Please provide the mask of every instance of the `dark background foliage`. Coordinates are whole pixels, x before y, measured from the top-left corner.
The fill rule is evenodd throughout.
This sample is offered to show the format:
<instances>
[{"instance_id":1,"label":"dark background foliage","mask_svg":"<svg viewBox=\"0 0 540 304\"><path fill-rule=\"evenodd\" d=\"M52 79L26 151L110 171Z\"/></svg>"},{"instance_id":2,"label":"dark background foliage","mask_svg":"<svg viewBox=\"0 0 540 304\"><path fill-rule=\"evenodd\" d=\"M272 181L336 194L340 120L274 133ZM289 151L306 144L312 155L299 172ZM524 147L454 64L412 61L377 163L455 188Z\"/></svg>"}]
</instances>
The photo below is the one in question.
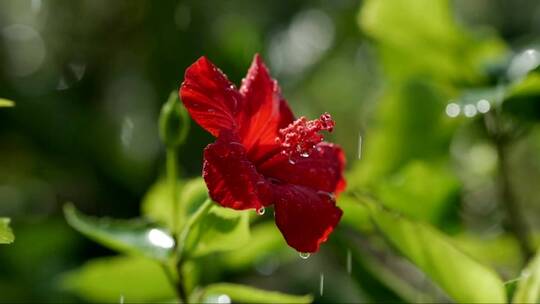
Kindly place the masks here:
<instances>
[{"instance_id":1,"label":"dark background foliage","mask_svg":"<svg viewBox=\"0 0 540 304\"><path fill-rule=\"evenodd\" d=\"M348 158L349 182L351 189L371 191L393 208L433 224L457 238L474 253L480 240L463 235L464 230L494 241L485 263L495 264L508 280L516 275L519 253L507 235L507 225L496 196L497 152L485 135L481 122L471 119L451 119L444 114L446 104L470 88L489 86L489 80L470 71L465 54L485 41L500 55L537 45L540 32L540 5L535 1L451 0L448 10L459 29L442 30L448 39L432 41L421 29L430 26L430 18L439 18L428 7L410 28L397 28L383 24L367 25L359 12L362 2L350 0L324 1L258 1L238 0L216 1L79 1L1 0L0 5L0 97L16 101L16 108L0 109L0 215L10 217L17 239L13 245L0 247L0 301L73 300L79 297L62 286L62 274L93 258L114 254L82 237L66 224L61 212L63 203L70 200L87 213L127 218L139 215L141 199L150 187L164 172L164 148L158 138L157 123L160 107L182 81L184 69L202 55L210 57L234 82L239 83L256 52L261 54L280 83L285 96L297 114L313 118L326 111L332 114L338 125L329 138L343 146ZM205 273L206 280L242 282L257 286L296 293L319 293L319 274L325 273L326 292L317 301L405 300L373 272L373 259L419 279L415 270L344 226L318 254L306 261L271 259L242 271ZM528 133L514 144L508 157L512 166L511 179L529 225L538 226L540 163L540 135L534 125ZM194 123L180 153L181 175L188 178L201 174L202 149L213 139ZM358 160L358 136L363 135L363 159ZM349 255L353 253L352 274L346 271ZM420 279L421 290L434 288ZM361 224L361 218L347 221Z\"/></svg>"}]
</instances>

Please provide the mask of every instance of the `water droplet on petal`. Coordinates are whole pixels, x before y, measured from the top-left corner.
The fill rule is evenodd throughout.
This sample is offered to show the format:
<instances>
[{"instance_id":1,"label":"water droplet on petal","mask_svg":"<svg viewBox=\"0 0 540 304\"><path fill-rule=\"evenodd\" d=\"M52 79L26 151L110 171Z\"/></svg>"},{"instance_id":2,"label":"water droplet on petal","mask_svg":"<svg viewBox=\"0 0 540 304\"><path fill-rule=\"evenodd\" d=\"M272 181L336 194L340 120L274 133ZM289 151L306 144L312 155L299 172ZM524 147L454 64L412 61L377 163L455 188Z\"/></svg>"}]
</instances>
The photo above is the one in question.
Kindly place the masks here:
<instances>
[{"instance_id":1,"label":"water droplet on petal","mask_svg":"<svg viewBox=\"0 0 540 304\"><path fill-rule=\"evenodd\" d=\"M291 158L289 158L288 162L292 165L294 165L296 162Z\"/></svg>"},{"instance_id":2,"label":"water droplet on petal","mask_svg":"<svg viewBox=\"0 0 540 304\"><path fill-rule=\"evenodd\" d=\"M309 156L310 154L308 152L304 152L299 155L304 158L310 157Z\"/></svg>"},{"instance_id":3,"label":"water droplet on petal","mask_svg":"<svg viewBox=\"0 0 540 304\"><path fill-rule=\"evenodd\" d=\"M308 259L309 258L311 254L307 252L303 253L305 252L300 252L299 254L300 258L304 259Z\"/></svg>"},{"instance_id":4,"label":"water droplet on petal","mask_svg":"<svg viewBox=\"0 0 540 304\"><path fill-rule=\"evenodd\" d=\"M262 216L262 214L263 216L265 212L265 208L263 207L262 207L258 209L257 210L257 214Z\"/></svg>"},{"instance_id":5,"label":"water droplet on petal","mask_svg":"<svg viewBox=\"0 0 540 304\"><path fill-rule=\"evenodd\" d=\"M324 191L317 191L317 193L319 196L327 198L331 200L331 201L335 201L335 195L332 193Z\"/></svg>"}]
</instances>

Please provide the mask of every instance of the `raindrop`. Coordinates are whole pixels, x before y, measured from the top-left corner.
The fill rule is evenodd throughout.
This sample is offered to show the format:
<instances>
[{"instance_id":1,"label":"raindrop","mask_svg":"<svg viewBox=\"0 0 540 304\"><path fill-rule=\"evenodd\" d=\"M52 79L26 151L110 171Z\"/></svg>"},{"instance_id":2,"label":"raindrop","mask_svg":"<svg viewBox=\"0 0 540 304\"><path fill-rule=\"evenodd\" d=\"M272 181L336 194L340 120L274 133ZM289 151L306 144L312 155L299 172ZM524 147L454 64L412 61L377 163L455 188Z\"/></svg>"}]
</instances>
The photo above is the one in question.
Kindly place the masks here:
<instances>
[{"instance_id":1,"label":"raindrop","mask_svg":"<svg viewBox=\"0 0 540 304\"><path fill-rule=\"evenodd\" d=\"M175 243L173 238L169 235L163 231L159 229L153 228L148 233L147 237L150 243L155 246L167 249L173 248Z\"/></svg>"},{"instance_id":2,"label":"raindrop","mask_svg":"<svg viewBox=\"0 0 540 304\"><path fill-rule=\"evenodd\" d=\"M352 256L351 251L349 248L347 251L346 261L346 265L347 273L350 275L352 272Z\"/></svg>"},{"instance_id":3,"label":"raindrop","mask_svg":"<svg viewBox=\"0 0 540 304\"><path fill-rule=\"evenodd\" d=\"M70 62L69 67L74 75L75 79L78 81L80 81L83 77L85 73L86 69L86 65L83 63L71 63Z\"/></svg>"},{"instance_id":4,"label":"raindrop","mask_svg":"<svg viewBox=\"0 0 540 304\"><path fill-rule=\"evenodd\" d=\"M119 303L122 304L124 304L125 301L124 296L125 295L120 295Z\"/></svg>"},{"instance_id":5,"label":"raindrop","mask_svg":"<svg viewBox=\"0 0 540 304\"><path fill-rule=\"evenodd\" d=\"M257 210L257 214L261 216L265 214L265 209L266 208L262 207L258 209Z\"/></svg>"},{"instance_id":6,"label":"raindrop","mask_svg":"<svg viewBox=\"0 0 540 304\"><path fill-rule=\"evenodd\" d=\"M301 72L318 61L333 44L335 32L333 21L326 13L320 10L308 10L300 13L294 17L292 22L288 28L278 33L271 39L269 49L270 60L274 69L279 73L293 74Z\"/></svg>"},{"instance_id":7,"label":"raindrop","mask_svg":"<svg viewBox=\"0 0 540 304\"><path fill-rule=\"evenodd\" d=\"M482 113L486 113L490 110L491 106L489 101L485 99L484 99L477 101L476 107L478 111L478 112Z\"/></svg>"},{"instance_id":8,"label":"raindrop","mask_svg":"<svg viewBox=\"0 0 540 304\"><path fill-rule=\"evenodd\" d=\"M308 259L309 258L311 254L306 252L304 253L305 252L300 252L299 254L300 258L304 259Z\"/></svg>"},{"instance_id":9,"label":"raindrop","mask_svg":"<svg viewBox=\"0 0 540 304\"><path fill-rule=\"evenodd\" d=\"M57 85L57 90L65 90L69 88L69 86L66 79L63 77L61 77Z\"/></svg>"},{"instance_id":10,"label":"raindrop","mask_svg":"<svg viewBox=\"0 0 540 304\"><path fill-rule=\"evenodd\" d=\"M291 165L295 165L297 163L291 158L290 157L288 161Z\"/></svg>"},{"instance_id":11,"label":"raindrop","mask_svg":"<svg viewBox=\"0 0 540 304\"><path fill-rule=\"evenodd\" d=\"M120 140L124 148L129 148L133 138L133 134L134 128L135 127L134 122L131 117L127 116L123 119L123 120L120 132Z\"/></svg>"},{"instance_id":12,"label":"raindrop","mask_svg":"<svg viewBox=\"0 0 540 304\"><path fill-rule=\"evenodd\" d=\"M530 71L534 69L540 65L540 52L534 49L527 49L514 57L511 62L507 72L508 76L512 79L516 79L521 77L525 75Z\"/></svg>"},{"instance_id":13,"label":"raindrop","mask_svg":"<svg viewBox=\"0 0 540 304\"><path fill-rule=\"evenodd\" d=\"M321 296L323 296L324 292L324 274L322 273L320 273L319 290L320 297Z\"/></svg>"},{"instance_id":14,"label":"raindrop","mask_svg":"<svg viewBox=\"0 0 540 304\"><path fill-rule=\"evenodd\" d=\"M257 262L254 267L257 272L263 275L268 276L272 275L280 265L280 262L278 258L271 256L269 257Z\"/></svg>"},{"instance_id":15,"label":"raindrop","mask_svg":"<svg viewBox=\"0 0 540 304\"><path fill-rule=\"evenodd\" d=\"M446 106L446 110L445 111L447 115L448 116L453 118L458 116L460 112L460 107L458 104L454 103L451 103Z\"/></svg>"},{"instance_id":16,"label":"raindrop","mask_svg":"<svg viewBox=\"0 0 540 304\"><path fill-rule=\"evenodd\" d=\"M309 157L309 153L308 152L304 152L299 155L304 158L305 158Z\"/></svg>"},{"instance_id":17,"label":"raindrop","mask_svg":"<svg viewBox=\"0 0 540 304\"><path fill-rule=\"evenodd\" d=\"M181 30L186 30L189 26L191 22L191 12L190 7L186 6L188 5L179 4L176 8L174 16L174 19L176 27Z\"/></svg>"},{"instance_id":18,"label":"raindrop","mask_svg":"<svg viewBox=\"0 0 540 304\"><path fill-rule=\"evenodd\" d=\"M476 105L468 104L464 106L464 113L466 117L473 117L477 114L477 110L475 106Z\"/></svg>"},{"instance_id":19,"label":"raindrop","mask_svg":"<svg viewBox=\"0 0 540 304\"><path fill-rule=\"evenodd\" d=\"M229 304L231 303L231 299L228 295L224 294L223 294L219 296L218 295L217 302L219 304Z\"/></svg>"},{"instance_id":20,"label":"raindrop","mask_svg":"<svg viewBox=\"0 0 540 304\"><path fill-rule=\"evenodd\" d=\"M23 77L31 75L41 67L46 57L46 49L44 41L39 33L33 28L29 26L20 24L14 24L2 28L0 32L0 37L5 41L7 62L5 66L7 72L18 77Z\"/></svg>"},{"instance_id":21,"label":"raindrop","mask_svg":"<svg viewBox=\"0 0 540 304\"><path fill-rule=\"evenodd\" d=\"M362 137L363 136L359 135L358 140L358 158L360 161L362 154Z\"/></svg>"},{"instance_id":22,"label":"raindrop","mask_svg":"<svg viewBox=\"0 0 540 304\"><path fill-rule=\"evenodd\" d=\"M30 7L33 13L39 13L42 7L42 0L31 0L31 5Z\"/></svg>"},{"instance_id":23,"label":"raindrop","mask_svg":"<svg viewBox=\"0 0 540 304\"><path fill-rule=\"evenodd\" d=\"M75 83L83 78L87 66L83 63L72 62L67 65L64 69L64 74L60 78L59 82L57 85L57 90L64 90L68 89Z\"/></svg>"},{"instance_id":24,"label":"raindrop","mask_svg":"<svg viewBox=\"0 0 540 304\"><path fill-rule=\"evenodd\" d=\"M317 194L322 197L326 197L330 199L331 201L335 201L335 195L332 193L324 191L317 191Z\"/></svg>"}]
</instances>

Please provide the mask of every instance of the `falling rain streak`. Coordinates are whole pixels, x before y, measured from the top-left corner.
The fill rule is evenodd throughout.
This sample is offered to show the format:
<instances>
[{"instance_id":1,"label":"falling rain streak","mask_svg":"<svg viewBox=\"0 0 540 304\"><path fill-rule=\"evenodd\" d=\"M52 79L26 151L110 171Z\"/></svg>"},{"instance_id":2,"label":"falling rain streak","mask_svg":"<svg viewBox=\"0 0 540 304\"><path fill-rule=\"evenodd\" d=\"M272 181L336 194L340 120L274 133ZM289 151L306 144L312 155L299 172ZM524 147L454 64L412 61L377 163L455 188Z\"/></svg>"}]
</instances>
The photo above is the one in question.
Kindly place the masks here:
<instances>
[{"instance_id":1,"label":"falling rain streak","mask_svg":"<svg viewBox=\"0 0 540 304\"><path fill-rule=\"evenodd\" d=\"M350 275L352 272L352 257L351 250L349 249L347 250L346 261L346 269L348 274Z\"/></svg>"},{"instance_id":2,"label":"falling rain streak","mask_svg":"<svg viewBox=\"0 0 540 304\"><path fill-rule=\"evenodd\" d=\"M324 274L322 273L320 273L319 290L320 297L321 296L323 296L324 292Z\"/></svg>"},{"instance_id":3,"label":"falling rain streak","mask_svg":"<svg viewBox=\"0 0 540 304\"><path fill-rule=\"evenodd\" d=\"M362 154L362 138L361 133L358 138L358 158L360 161Z\"/></svg>"}]
</instances>

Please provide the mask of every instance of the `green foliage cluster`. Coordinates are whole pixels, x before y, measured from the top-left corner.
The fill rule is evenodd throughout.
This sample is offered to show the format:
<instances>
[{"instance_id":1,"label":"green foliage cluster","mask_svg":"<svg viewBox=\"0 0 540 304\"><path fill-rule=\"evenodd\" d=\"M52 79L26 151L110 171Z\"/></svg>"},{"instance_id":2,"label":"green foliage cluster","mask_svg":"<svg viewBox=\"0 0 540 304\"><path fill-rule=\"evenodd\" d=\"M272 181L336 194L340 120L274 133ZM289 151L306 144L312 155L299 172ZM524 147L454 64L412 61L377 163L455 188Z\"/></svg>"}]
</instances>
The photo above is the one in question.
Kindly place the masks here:
<instances>
[{"instance_id":1,"label":"green foliage cluster","mask_svg":"<svg viewBox=\"0 0 540 304\"><path fill-rule=\"evenodd\" d=\"M7 262L6 273L18 273L20 282L0 277L0 298L25 293L23 286L46 280L41 295L57 289L61 298L67 292L87 302L187 302L296 303L348 301L383 302L536 303L540 300L540 260L537 209L539 167L540 73L540 51L536 45L509 43L506 34L469 24L455 15L454 4L467 8L470 4L447 0L363 0L358 10L351 10L346 1L331 5L347 7L332 17L295 2L287 4L301 12L287 30L268 43L294 48L299 29L306 33L332 18L335 43L315 64L303 66L282 56L295 54L288 49L267 54L294 109L307 116L324 111L332 112L338 123L332 139L344 147L348 156L347 189L337 200L344 213L342 221L320 252L304 261L286 245L274 223L256 212L227 210L210 201L202 178L185 178L200 171L200 151L209 140L198 127L193 128L174 91L162 108L155 129L138 128L138 122L148 120L144 98L154 98L151 92L131 103L119 127L122 140L147 132L143 146L152 146L148 138L163 140L165 159L138 161L136 150L109 140L92 141L116 126L102 117L87 118L66 104L42 120L22 118L31 133L45 128L55 135L60 129L68 134L64 140L45 135L44 146L66 143L74 158L97 154L90 162L101 164L106 182L130 189L133 201L144 183L139 216L130 219L88 216L74 207L93 209L77 200L63 206L65 221L75 230L106 249L84 243L90 253L73 252L76 238L58 221L39 226L42 217L28 217L26 224L10 214L15 226L16 242L8 218L0 217L0 257ZM175 23L181 28L182 20L192 20L196 29L190 39L179 38L184 55L219 57L235 79L253 53L265 48L261 32L279 29L269 16L280 20L292 17L269 3L234 2L234 9L219 3L224 16L208 22L213 16L201 2L175 6ZM149 36L157 42L146 45L148 54L131 54L137 58L178 56L158 47L161 36L174 35L163 28L151 28ZM152 70L161 85L155 90L168 91L173 84L160 81L167 75L167 61ZM139 5L132 4L129 22L142 23ZM254 267L260 273L274 273L274 280L255 280ZM66 124L78 131L89 129L87 139L65 130ZM163 162L166 171L163 177L150 170ZM133 75L121 80L130 84L145 83ZM31 166L13 167L5 172L28 172ZM358 31L362 35L360 46L349 41ZM14 106L14 102L0 98L0 108ZM273 272L281 264L288 270L286 274ZM93 115L100 110L89 106L83 109ZM375 100L374 104L357 103L363 93L362 100ZM86 257L84 263L72 258L78 255ZM113 97L121 99L123 92L114 91ZM355 130L361 129L360 148ZM59 174L54 165L45 169ZM49 109L35 102L34 108ZM80 139L80 147L72 146ZM74 192L86 190L74 187Z\"/></svg>"},{"instance_id":2,"label":"green foliage cluster","mask_svg":"<svg viewBox=\"0 0 540 304\"><path fill-rule=\"evenodd\" d=\"M312 296L295 296L277 292L263 290L238 284L222 283L203 285L199 280L206 263L205 257L227 254L223 264L217 271L226 271L240 267L283 248L272 246L276 234L259 224L253 228L257 238L253 243L250 228L250 211L239 212L222 207L212 202L207 196L207 190L202 177L190 180L173 180L174 186L166 180L157 181L144 197L142 205L142 218L127 220L89 217L79 212L70 204L64 205L65 218L72 227L98 243L122 254L116 257L91 260L79 269L66 273L63 280L63 286L89 301L106 302L117 301L120 297L131 302L176 300L192 303L219 301L219 297L227 297L228 301L267 303L308 303L312 301ZM176 157L176 148L167 151ZM131 276L142 277L142 280L130 280ZM161 115L169 115L164 110ZM264 233L257 232L262 228ZM164 107L171 106L167 102ZM179 223L181 227L174 227ZM177 167L172 165L171 170Z\"/></svg>"},{"instance_id":3,"label":"green foliage cluster","mask_svg":"<svg viewBox=\"0 0 540 304\"><path fill-rule=\"evenodd\" d=\"M386 239L387 243L419 269L437 288L429 292L428 300L450 300L462 303L533 303L540 299L535 273L538 269L537 259L533 259L517 279L504 283L501 277L491 265L501 265L495 252L517 247L516 241L508 242L503 234L494 241L488 241L479 236L473 236L477 248L464 241L463 235L469 235L461 226L455 206L461 192L468 185L455 171L452 155L448 154L463 129L479 133L497 153L496 161L501 164L494 173L504 176L508 174L506 152L522 136L532 129L539 118L537 108L540 103L537 69L539 65L536 49L510 54L502 41L491 33L470 32L457 23L451 13L449 1L406 1L402 0L382 1L364 1L358 18L361 28L373 42L388 78L373 128L366 134L363 142L367 142L362 157L349 174L350 188L344 213L362 214L355 219L369 215L373 226L360 226L345 215L345 222L356 230L365 232L375 229ZM408 301L417 302L424 286L419 287L397 276L382 275L378 278ZM509 232L517 239L526 258L530 255L532 238L523 222L510 224ZM504 205L515 199L507 189L500 191ZM520 254L518 249L501 258L506 263L517 258ZM353 206L348 200L360 201L366 210ZM524 214L520 214L509 221L523 221ZM508 208L515 213L519 206L513 202ZM501 188L510 187L503 178ZM489 106L481 110L481 104ZM437 226L447 231L442 233Z\"/></svg>"}]
</instances>

